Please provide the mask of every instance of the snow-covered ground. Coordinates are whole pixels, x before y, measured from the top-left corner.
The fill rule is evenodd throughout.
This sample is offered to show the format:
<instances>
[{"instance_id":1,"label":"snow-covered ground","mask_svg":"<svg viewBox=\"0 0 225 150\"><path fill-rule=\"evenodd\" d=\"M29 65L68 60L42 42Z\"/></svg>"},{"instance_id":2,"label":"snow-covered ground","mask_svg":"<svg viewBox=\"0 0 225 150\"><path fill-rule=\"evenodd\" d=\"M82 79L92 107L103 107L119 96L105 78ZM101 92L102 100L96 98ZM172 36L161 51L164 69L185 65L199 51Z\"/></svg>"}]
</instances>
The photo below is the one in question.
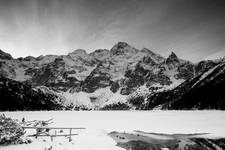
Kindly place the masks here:
<instances>
[{"instance_id":1,"label":"snow-covered ground","mask_svg":"<svg viewBox=\"0 0 225 150\"><path fill-rule=\"evenodd\" d=\"M85 127L87 130L77 131L80 134L77 136L73 136L72 142L68 142L68 140L64 137L56 137L52 143L49 137L39 138L30 144L18 145L13 146L1 147L0 149L10 150L25 149L32 149L36 150L48 148L51 146L55 149L63 149L70 150L68 149L87 150L118 150L122 148L117 147L115 142L107 135L108 132L115 131L120 131L131 132L134 130L139 130L147 132L164 133L211 133L206 136L215 137L225 137L225 111L42 111L38 112L2 112L8 117L21 120L25 116L26 121L31 120L46 120L53 118L54 123L50 126L61 127Z\"/></svg>"},{"instance_id":2,"label":"snow-covered ground","mask_svg":"<svg viewBox=\"0 0 225 150\"><path fill-rule=\"evenodd\" d=\"M115 93L113 93L110 89L110 87L106 87L106 88L97 89L95 92L91 93L81 92L83 91L79 92L70 93L69 91L60 93L66 99L65 102L66 105L73 104L75 105L73 106L85 106L88 108L96 109L105 105L121 102L124 103L127 101L126 98L128 96L124 95L121 95L119 90ZM90 99L93 98L96 100L94 102Z\"/></svg>"}]
</instances>

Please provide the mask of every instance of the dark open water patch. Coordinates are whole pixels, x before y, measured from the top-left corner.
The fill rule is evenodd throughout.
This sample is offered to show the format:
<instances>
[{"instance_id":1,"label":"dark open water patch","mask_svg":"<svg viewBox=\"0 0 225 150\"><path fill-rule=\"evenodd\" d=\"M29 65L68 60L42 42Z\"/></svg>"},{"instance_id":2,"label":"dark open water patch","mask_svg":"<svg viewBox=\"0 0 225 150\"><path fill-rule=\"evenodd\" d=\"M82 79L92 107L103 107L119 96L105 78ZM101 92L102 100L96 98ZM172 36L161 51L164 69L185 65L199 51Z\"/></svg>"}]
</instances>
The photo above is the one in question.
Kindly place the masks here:
<instances>
[{"instance_id":1,"label":"dark open water patch","mask_svg":"<svg viewBox=\"0 0 225 150\"><path fill-rule=\"evenodd\" d=\"M150 133L139 131L134 131L133 133L119 132L114 132L116 131L109 133L109 136L114 139L117 143L117 147L118 146L127 150L224 150L225 148L225 138L213 138L205 137L203 136L208 134L207 133L185 134L172 134L154 133Z\"/></svg>"}]
</instances>

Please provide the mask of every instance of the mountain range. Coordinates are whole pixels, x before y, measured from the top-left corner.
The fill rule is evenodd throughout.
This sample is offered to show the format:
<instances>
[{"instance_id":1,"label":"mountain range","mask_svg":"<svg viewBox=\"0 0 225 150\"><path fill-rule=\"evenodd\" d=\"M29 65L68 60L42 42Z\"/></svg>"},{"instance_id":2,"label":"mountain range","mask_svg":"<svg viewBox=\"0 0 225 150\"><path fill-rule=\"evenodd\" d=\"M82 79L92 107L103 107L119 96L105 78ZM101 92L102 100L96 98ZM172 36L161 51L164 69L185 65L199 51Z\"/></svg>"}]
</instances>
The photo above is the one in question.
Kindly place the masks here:
<instances>
[{"instance_id":1,"label":"mountain range","mask_svg":"<svg viewBox=\"0 0 225 150\"><path fill-rule=\"evenodd\" d=\"M45 109L49 110L68 109L76 110L85 109L89 110L140 109L140 110L161 109L225 109L225 94L223 94L225 74L225 59L207 60L196 63L181 59L173 52L166 58L146 48L139 50L124 42L117 42L110 50L104 49L100 49L88 54L84 49L79 49L65 55L50 55L35 57L30 56L23 58L14 58L9 54L0 49L0 95L2 104L0 110L40 110Z\"/></svg>"}]
</instances>

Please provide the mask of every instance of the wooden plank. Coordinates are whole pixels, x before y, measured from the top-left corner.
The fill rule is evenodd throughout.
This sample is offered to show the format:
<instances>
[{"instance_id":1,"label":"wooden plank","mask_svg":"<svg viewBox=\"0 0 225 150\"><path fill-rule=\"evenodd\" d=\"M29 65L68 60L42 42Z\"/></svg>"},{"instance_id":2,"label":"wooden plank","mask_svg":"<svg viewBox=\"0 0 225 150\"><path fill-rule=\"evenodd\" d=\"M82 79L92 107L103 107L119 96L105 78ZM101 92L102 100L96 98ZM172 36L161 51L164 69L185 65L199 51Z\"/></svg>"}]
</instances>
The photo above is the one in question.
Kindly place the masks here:
<instances>
[{"instance_id":1,"label":"wooden plank","mask_svg":"<svg viewBox=\"0 0 225 150\"><path fill-rule=\"evenodd\" d=\"M79 127L75 128L71 127L32 127L26 126L22 126L22 128L27 129L85 129L87 128Z\"/></svg>"},{"instance_id":2,"label":"wooden plank","mask_svg":"<svg viewBox=\"0 0 225 150\"><path fill-rule=\"evenodd\" d=\"M37 120L27 121L24 123L37 122L48 122L53 120L53 118L52 118L48 120Z\"/></svg>"},{"instance_id":3,"label":"wooden plank","mask_svg":"<svg viewBox=\"0 0 225 150\"><path fill-rule=\"evenodd\" d=\"M70 136L70 134L60 134L56 135L56 137L59 136ZM55 136L53 135L46 135L40 134L37 136ZM37 135L28 135L28 137L32 137ZM80 134L71 134L71 136L78 135Z\"/></svg>"},{"instance_id":4,"label":"wooden plank","mask_svg":"<svg viewBox=\"0 0 225 150\"><path fill-rule=\"evenodd\" d=\"M72 133L72 129L70 128L69 134L70 132L69 137L69 142L72 141L71 135Z\"/></svg>"}]
</instances>

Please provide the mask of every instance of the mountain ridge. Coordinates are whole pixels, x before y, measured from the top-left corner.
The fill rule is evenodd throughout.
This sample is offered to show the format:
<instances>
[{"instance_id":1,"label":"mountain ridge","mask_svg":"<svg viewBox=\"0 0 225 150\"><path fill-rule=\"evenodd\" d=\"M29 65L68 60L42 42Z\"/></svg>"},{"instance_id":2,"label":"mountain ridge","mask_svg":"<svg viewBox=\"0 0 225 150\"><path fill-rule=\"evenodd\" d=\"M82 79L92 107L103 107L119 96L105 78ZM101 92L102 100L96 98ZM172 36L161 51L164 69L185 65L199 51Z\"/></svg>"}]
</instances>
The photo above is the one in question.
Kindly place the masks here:
<instances>
[{"instance_id":1,"label":"mountain ridge","mask_svg":"<svg viewBox=\"0 0 225 150\"><path fill-rule=\"evenodd\" d=\"M89 53L82 49L75 50L65 55L48 55L36 57L29 56L22 58L14 59L10 57L11 55L2 51L0 56L7 56L5 57L0 57L0 75L20 82L29 83L33 88L38 87L45 87L61 95L71 103L67 105L72 105L76 107L82 106L83 108L84 103L81 99L85 99L88 109L97 109L116 103L128 103L138 95L145 99L152 93L171 89L175 88L184 82L218 65L222 61L202 61L198 63L193 63L189 61L181 59L173 52L166 58L146 48L140 50L135 48L124 42L117 42L110 50L104 49L99 49Z\"/></svg>"}]
</instances>

